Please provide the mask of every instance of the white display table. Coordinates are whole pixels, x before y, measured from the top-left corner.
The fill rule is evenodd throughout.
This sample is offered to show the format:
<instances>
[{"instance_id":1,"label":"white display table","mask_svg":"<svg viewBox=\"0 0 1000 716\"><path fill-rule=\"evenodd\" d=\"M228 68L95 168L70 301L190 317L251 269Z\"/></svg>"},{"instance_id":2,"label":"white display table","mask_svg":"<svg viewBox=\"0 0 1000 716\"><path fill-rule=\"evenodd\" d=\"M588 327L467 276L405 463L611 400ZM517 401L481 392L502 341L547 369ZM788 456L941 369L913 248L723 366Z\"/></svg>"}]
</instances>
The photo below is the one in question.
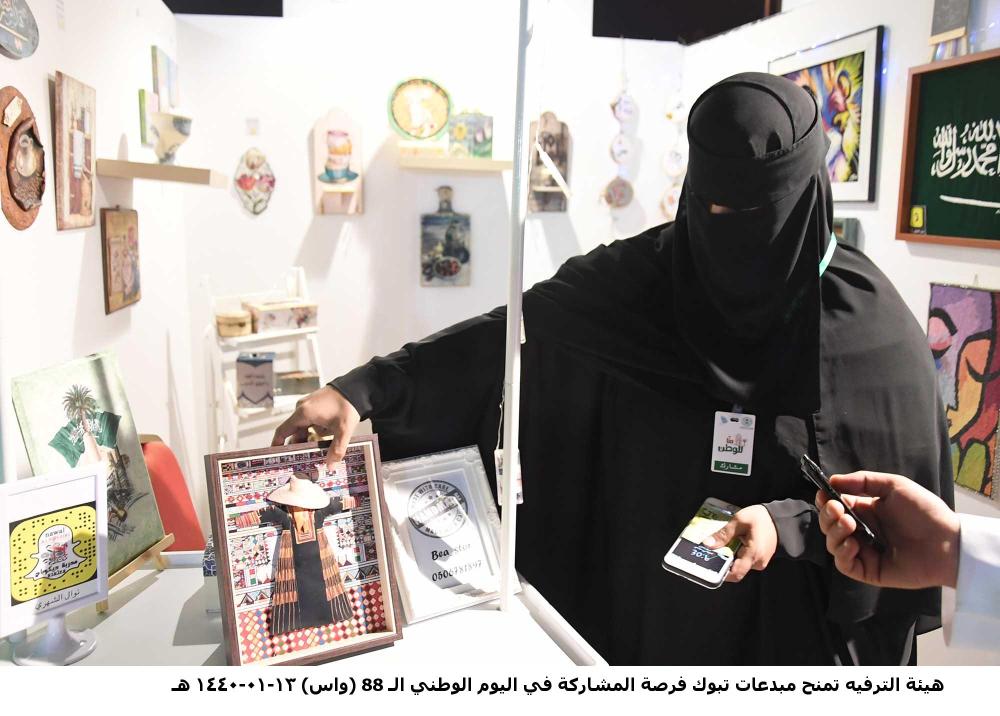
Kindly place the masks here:
<instances>
[{"instance_id":1,"label":"white display table","mask_svg":"<svg viewBox=\"0 0 1000 716\"><path fill-rule=\"evenodd\" d=\"M92 605L71 614L66 621L70 629L93 628L99 641L94 653L77 663L88 665L224 665L221 616L206 613L204 581L200 568L178 567L161 571L139 570L111 592L108 612L98 615ZM369 667L417 665L508 666L570 666L574 663L532 615L540 612L529 587L507 613L499 611L496 602L460 611L403 628L403 638L390 647L350 657L350 664ZM11 666L11 645L0 641L0 665ZM580 660L579 647L569 644L567 650ZM528 598L531 610L522 602Z\"/></svg>"}]
</instances>

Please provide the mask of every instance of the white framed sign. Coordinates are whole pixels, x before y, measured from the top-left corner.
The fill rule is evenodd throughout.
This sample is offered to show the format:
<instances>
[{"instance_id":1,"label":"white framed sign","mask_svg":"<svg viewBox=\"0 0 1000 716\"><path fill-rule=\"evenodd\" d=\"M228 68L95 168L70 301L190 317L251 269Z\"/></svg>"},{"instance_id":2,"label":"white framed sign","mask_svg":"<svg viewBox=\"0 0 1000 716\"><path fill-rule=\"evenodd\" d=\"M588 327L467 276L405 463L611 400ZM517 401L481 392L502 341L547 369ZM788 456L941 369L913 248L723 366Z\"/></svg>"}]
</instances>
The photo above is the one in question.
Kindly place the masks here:
<instances>
[{"instance_id":1,"label":"white framed sign","mask_svg":"<svg viewBox=\"0 0 1000 716\"><path fill-rule=\"evenodd\" d=\"M0 485L0 636L4 636L95 602L107 599L108 585L107 464L98 463Z\"/></svg>"},{"instance_id":2,"label":"white framed sign","mask_svg":"<svg viewBox=\"0 0 1000 716\"><path fill-rule=\"evenodd\" d=\"M383 463L383 476L390 516L396 570L407 622L412 623L498 598L500 586L499 545L500 521L478 448L469 447L429 455Z\"/></svg>"}]
</instances>

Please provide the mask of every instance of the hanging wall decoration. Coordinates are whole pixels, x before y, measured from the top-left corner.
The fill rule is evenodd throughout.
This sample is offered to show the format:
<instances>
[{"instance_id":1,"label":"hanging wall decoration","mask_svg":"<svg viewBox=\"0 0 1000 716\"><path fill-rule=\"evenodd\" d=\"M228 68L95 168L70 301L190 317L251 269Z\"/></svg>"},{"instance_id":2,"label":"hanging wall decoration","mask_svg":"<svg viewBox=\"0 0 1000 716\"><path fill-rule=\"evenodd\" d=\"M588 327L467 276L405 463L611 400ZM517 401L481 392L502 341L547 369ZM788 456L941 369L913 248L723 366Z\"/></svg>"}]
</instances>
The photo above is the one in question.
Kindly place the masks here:
<instances>
[{"instance_id":1,"label":"hanging wall decoration","mask_svg":"<svg viewBox=\"0 0 1000 716\"><path fill-rule=\"evenodd\" d=\"M316 214L363 214L363 168L360 126L355 123L346 112L336 109L331 111L315 124L313 130L313 180L314 210Z\"/></svg>"},{"instance_id":2,"label":"hanging wall decoration","mask_svg":"<svg viewBox=\"0 0 1000 716\"><path fill-rule=\"evenodd\" d=\"M37 474L104 462L106 473L110 573L116 572L165 537L135 425L114 356L108 353L101 353L14 378L12 384L13 403L32 472Z\"/></svg>"},{"instance_id":3,"label":"hanging wall decoration","mask_svg":"<svg viewBox=\"0 0 1000 716\"><path fill-rule=\"evenodd\" d=\"M946 413L955 481L958 485L995 499L1000 499L994 480L997 460L997 434L1000 403L1000 291L932 283L927 332Z\"/></svg>"},{"instance_id":4,"label":"hanging wall decoration","mask_svg":"<svg viewBox=\"0 0 1000 716\"><path fill-rule=\"evenodd\" d=\"M500 522L478 447L472 447L384 463L383 478L391 523L396 570L407 621L411 623L495 599L500 590L499 549Z\"/></svg>"},{"instance_id":5,"label":"hanging wall decoration","mask_svg":"<svg viewBox=\"0 0 1000 716\"><path fill-rule=\"evenodd\" d=\"M138 302L141 297L141 288L138 246L138 218L135 210L101 208L102 255L104 270L104 294L106 314L110 314L125 307Z\"/></svg>"},{"instance_id":6,"label":"hanging wall decoration","mask_svg":"<svg viewBox=\"0 0 1000 716\"><path fill-rule=\"evenodd\" d=\"M256 148L249 148L241 158L234 177L234 188L242 204L248 211L255 215L262 213L267 207L275 187L275 177L263 152Z\"/></svg>"},{"instance_id":7,"label":"hanging wall decoration","mask_svg":"<svg viewBox=\"0 0 1000 716\"><path fill-rule=\"evenodd\" d=\"M1000 49L910 68L896 232L896 239L987 248L1000 248L1000 98L994 90L1000 71Z\"/></svg>"},{"instance_id":8,"label":"hanging wall decoration","mask_svg":"<svg viewBox=\"0 0 1000 716\"><path fill-rule=\"evenodd\" d=\"M328 442L218 454L205 457L226 654L229 665L311 664L388 645L402 637L392 556L388 548L388 517L382 493L377 436L363 436L352 439L343 461L328 469L325 464Z\"/></svg>"},{"instance_id":9,"label":"hanging wall decoration","mask_svg":"<svg viewBox=\"0 0 1000 716\"><path fill-rule=\"evenodd\" d=\"M448 186L442 186L437 188L439 207L437 213L421 215L421 286L433 287L444 286L468 286L470 282L470 251L471 223L469 215L454 212L452 208L453 189Z\"/></svg>"},{"instance_id":10,"label":"hanging wall decoration","mask_svg":"<svg viewBox=\"0 0 1000 716\"><path fill-rule=\"evenodd\" d=\"M39 44L39 30L35 19L26 1L22 0L4 0L0 5L0 53L14 59L22 59L33 54Z\"/></svg>"},{"instance_id":11,"label":"hanging wall decoration","mask_svg":"<svg viewBox=\"0 0 1000 716\"><path fill-rule=\"evenodd\" d=\"M177 149L190 137L192 120L187 117L165 112L154 112L147 118L151 120L149 131L155 141L154 150L160 163L171 165L175 163Z\"/></svg>"},{"instance_id":12,"label":"hanging wall decoration","mask_svg":"<svg viewBox=\"0 0 1000 716\"><path fill-rule=\"evenodd\" d=\"M439 85L429 79L413 78L401 82L391 93L389 103L389 115L391 124L394 130L406 139L425 140L436 138L447 128L451 110L451 99L447 92Z\"/></svg>"},{"instance_id":13,"label":"hanging wall decoration","mask_svg":"<svg viewBox=\"0 0 1000 716\"><path fill-rule=\"evenodd\" d=\"M660 209L666 219L671 222L675 219L682 191L687 162L686 107L682 100L676 98L670 104L665 114L666 122L664 126L665 151L662 164L662 168L667 177L668 185L661 198Z\"/></svg>"},{"instance_id":14,"label":"hanging wall decoration","mask_svg":"<svg viewBox=\"0 0 1000 716\"><path fill-rule=\"evenodd\" d=\"M786 77L808 90L817 101L829 145L826 157L834 201L873 201L875 197L875 175L881 78L883 26L876 27L832 42L771 61L768 68L769 72Z\"/></svg>"},{"instance_id":15,"label":"hanging wall decoration","mask_svg":"<svg viewBox=\"0 0 1000 716\"><path fill-rule=\"evenodd\" d=\"M528 212L563 212L567 210L568 198L549 165L544 161L539 151L539 147L544 151L564 181L569 182L569 159L571 148L571 137L567 124L559 120L553 112L547 111L541 114L538 120L531 122L529 130L529 146L531 150L529 178Z\"/></svg>"},{"instance_id":16,"label":"hanging wall decoration","mask_svg":"<svg viewBox=\"0 0 1000 716\"><path fill-rule=\"evenodd\" d=\"M451 116L449 123L449 141L448 150L450 155L458 157L492 158L493 117L476 112L463 112Z\"/></svg>"},{"instance_id":17,"label":"hanging wall decoration","mask_svg":"<svg viewBox=\"0 0 1000 716\"><path fill-rule=\"evenodd\" d=\"M638 140L634 136L638 113L638 108L634 100L628 92L628 85L625 61L625 46L623 38L622 43L621 76L621 90L611 104L611 110L615 119L619 124L619 131L613 138L609 150L612 161L616 164L616 175L605 187L602 193L602 200L610 209L621 209L630 204L634 196L634 190L629 178L634 171L633 166L637 153Z\"/></svg>"},{"instance_id":18,"label":"hanging wall decoration","mask_svg":"<svg viewBox=\"0 0 1000 716\"><path fill-rule=\"evenodd\" d=\"M14 228L22 230L31 225L37 216L45 189L45 173L44 150L40 140L35 118L27 101L16 88L8 86L0 90L0 109L3 113L3 120L0 129L0 162L4 168L0 175L0 186L2 209L7 219Z\"/></svg>"},{"instance_id":19,"label":"hanging wall decoration","mask_svg":"<svg viewBox=\"0 0 1000 716\"><path fill-rule=\"evenodd\" d=\"M96 93L94 89L57 70L55 74L55 172L56 226L58 230L88 227L95 224L95 183Z\"/></svg>"}]
</instances>

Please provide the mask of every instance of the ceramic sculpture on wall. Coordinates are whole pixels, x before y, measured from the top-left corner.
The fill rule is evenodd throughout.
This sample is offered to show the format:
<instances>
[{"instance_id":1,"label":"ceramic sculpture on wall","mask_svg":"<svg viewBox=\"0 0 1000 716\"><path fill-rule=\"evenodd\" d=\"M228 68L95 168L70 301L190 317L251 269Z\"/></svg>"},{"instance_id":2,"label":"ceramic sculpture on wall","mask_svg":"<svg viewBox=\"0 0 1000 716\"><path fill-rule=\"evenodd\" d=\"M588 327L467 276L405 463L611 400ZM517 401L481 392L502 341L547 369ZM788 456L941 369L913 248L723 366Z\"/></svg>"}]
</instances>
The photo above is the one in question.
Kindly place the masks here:
<instances>
[{"instance_id":1,"label":"ceramic sculpture on wall","mask_svg":"<svg viewBox=\"0 0 1000 716\"><path fill-rule=\"evenodd\" d=\"M342 110L336 109L331 111L313 126L313 172L314 210L316 214L359 214L363 212L363 193L361 135L360 127Z\"/></svg>"},{"instance_id":2,"label":"ceramic sculpture on wall","mask_svg":"<svg viewBox=\"0 0 1000 716\"><path fill-rule=\"evenodd\" d=\"M258 215L266 209L274 190L276 181L275 177L263 152L256 148L249 148L241 158L234 179L234 186L243 206L254 215Z\"/></svg>"},{"instance_id":3,"label":"ceramic sculpture on wall","mask_svg":"<svg viewBox=\"0 0 1000 716\"><path fill-rule=\"evenodd\" d=\"M35 118L27 101L16 88L8 86L0 90L0 110L3 114L0 129L0 159L3 169L0 173L0 198L4 214L14 228L22 230L31 225L37 216L45 189L45 175L44 152L39 136Z\"/></svg>"},{"instance_id":4,"label":"ceramic sculpture on wall","mask_svg":"<svg viewBox=\"0 0 1000 716\"><path fill-rule=\"evenodd\" d=\"M153 112L150 118L151 122L150 130L155 142L154 150L161 164L174 164L177 150L190 136L192 119L174 114L163 112Z\"/></svg>"},{"instance_id":5,"label":"ceramic sculpture on wall","mask_svg":"<svg viewBox=\"0 0 1000 716\"><path fill-rule=\"evenodd\" d=\"M95 224L95 181L96 93L94 89L58 71L55 74L55 167L56 228L60 230L88 227Z\"/></svg>"},{"instance_id":6,"label":"ceramic sculpture on wall","mask_svg":"<svg viewBox=\"0 0 1000 716\"><path fill-rule=\"evenodd\" d=\"M470 238L471 224L469 215L454 212L452 206L453 189L448 186L442 186L437 188L439 207L437 213L421 215L421 286L431 287L446 286L468 286L470 282Z\"/></svg>"},{"instance_id":7,"label":"ceramic sculpture on wall","mask_svg":"<svg viewBox=\"0 0 1000 716\"><path fill-rule=\"evenodd\" d=\"M39 29L26 0L4 0L0 5L0 53L14 59L22 59L33 54L39 43Z\"/></svg>"},{"instance_id":8,"label":"ceramic sculpture on wall","mask_svg":"<svg viewBox=\"0 0 1000 716\"><path fill-rule=\"evenodd\" d=\"M549 166L542 160L536 144L546 153L554 166L565 181L569 182L569 158L571 147L571 137L566 123L559 120L554 113L549 111L541 113L540 120L531 122L529 133L529 147L531 147L531 161L529 175L528 212L566 212L568 200L565 193L558 183Z\"/></svg>"}]
</instances>

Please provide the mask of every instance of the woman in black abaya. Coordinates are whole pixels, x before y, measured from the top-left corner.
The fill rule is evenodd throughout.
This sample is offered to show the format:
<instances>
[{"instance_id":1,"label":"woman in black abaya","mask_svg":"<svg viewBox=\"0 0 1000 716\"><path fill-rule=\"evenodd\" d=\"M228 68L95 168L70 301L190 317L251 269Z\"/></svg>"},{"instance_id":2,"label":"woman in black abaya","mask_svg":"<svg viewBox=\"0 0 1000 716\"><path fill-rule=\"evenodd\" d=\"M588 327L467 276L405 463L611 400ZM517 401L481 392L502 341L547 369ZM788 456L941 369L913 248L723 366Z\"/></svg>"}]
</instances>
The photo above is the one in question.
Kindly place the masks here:
<instances>
[{"instance_id":1,"label":"woman in black abaya","mask_svg":"<svg viewBox=\"0 0 1000 716\"><path fill-rule=\"evenodd\" d=\"M880 589L849 581L833 569L817 525L813 488L799 476L798 457L807 452L830 473L866 468L907 475L952 502L951 468L945 426L925 336L888 280L861 252L833 243L830 187L824 165L825 139L816 104L804 90L781 78L748 72L713 85L693 106L689 118L690 161L677 221L570 260L552 277L524 294L526 340L522 357L521 452L525 497L518 516L517 568L608 661L615 664L914 664L917 634L939 625L939 592ZM337 434L330 458L338 460L359 417L372 418L386 460L477 443L491 471L503 377L505 313L499 308L359 367L306 399L275 435L276 444L316 426ZM667 549L707 496L744 506L731 526L745 541L729 584L710 592L664 571L659 564ZM710 462L715 411L742 411L757 416L751 476L712 473Z\"/></svg>"}]
</instances>

